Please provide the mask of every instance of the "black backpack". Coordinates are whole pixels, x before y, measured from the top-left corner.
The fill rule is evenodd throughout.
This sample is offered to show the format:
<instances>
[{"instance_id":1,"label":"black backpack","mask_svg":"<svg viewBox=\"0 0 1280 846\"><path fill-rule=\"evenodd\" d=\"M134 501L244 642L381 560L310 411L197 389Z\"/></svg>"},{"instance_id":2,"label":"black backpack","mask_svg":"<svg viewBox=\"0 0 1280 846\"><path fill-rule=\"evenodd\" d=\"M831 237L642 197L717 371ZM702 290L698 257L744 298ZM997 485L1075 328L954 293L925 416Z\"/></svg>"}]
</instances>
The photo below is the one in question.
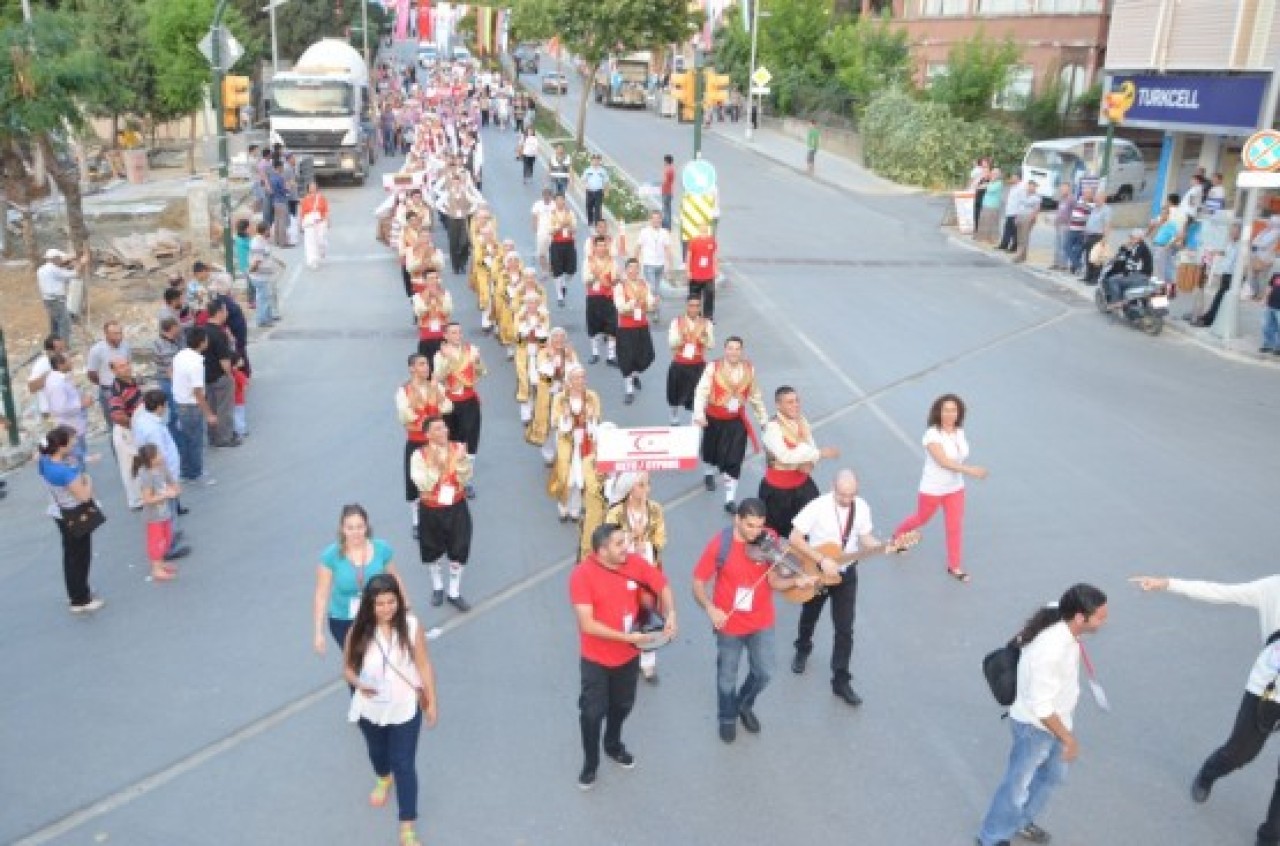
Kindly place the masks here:
<instances>
[{"instance_id":1,"label":"black backpack","mask_svg":"<svg viewBox=\"0 0 1280 846\"><path fill-rule=\"evenodd\" d=\"M982 670L992 694L998 704L1008 709L1016 699L1017 687L1017 670L1022 648L1019 639L1015 637L1006 644L985 656L982 662Z\"/></svg>"}]
</instances>

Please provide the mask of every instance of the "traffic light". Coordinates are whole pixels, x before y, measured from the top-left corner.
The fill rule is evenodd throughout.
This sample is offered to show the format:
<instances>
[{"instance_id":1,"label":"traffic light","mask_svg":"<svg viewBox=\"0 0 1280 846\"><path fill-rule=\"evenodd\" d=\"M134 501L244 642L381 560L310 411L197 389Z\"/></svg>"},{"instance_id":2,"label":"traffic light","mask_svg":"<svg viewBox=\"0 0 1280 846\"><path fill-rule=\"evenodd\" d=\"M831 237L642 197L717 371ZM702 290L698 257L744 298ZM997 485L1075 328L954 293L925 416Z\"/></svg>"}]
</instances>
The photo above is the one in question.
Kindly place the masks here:
<instances>
[{"instance_id":1,"label":"traffic light","mask_svg":"<svg viewBox=\"0 0 1280 846\"><path fill-rule=\"evenodd\" d=\"M671 87L672 95L678 105L680 121L690 121L694 118L696 103L695 87L696 83L695 72L690 70L679 72L671 74Z\"/></svg>"},{"instance_id":2,"label":"traffic light","mask_svg":"<svg viewBox=\"0 0 1280 846\"><path fill-rule=\"evenodd\" d=\"M228 75L223 78L222 89L222 102L224 126L229 130L239 129L239 115L241 107L251 105L251 81L247 76Z\"/></svg>"},{"instance_id":3,"label":"traffic light","mask_svg":"<svg viewBox=\"0 0 1280 846\"><path fill-rule=\"evenodd\" d=\"M731 77L726 74L718 73L713 69L709 68L704 70L703 104L704 108L709 110L725 104L728 99L728 89L731 83Z\"/></svg>"}]
</instances>

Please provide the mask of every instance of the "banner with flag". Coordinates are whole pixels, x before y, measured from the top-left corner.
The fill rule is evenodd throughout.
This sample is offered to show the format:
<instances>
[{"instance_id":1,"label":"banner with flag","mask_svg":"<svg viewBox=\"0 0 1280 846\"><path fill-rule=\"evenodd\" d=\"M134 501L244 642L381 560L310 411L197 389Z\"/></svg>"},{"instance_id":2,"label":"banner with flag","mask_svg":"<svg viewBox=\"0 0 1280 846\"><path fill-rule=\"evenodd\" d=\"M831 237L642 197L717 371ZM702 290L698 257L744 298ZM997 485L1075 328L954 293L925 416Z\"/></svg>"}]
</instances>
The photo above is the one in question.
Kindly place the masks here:
<instances>
[{"instance_id":1,"label":"banner with flag","mask_svg":"<svg viewBox=\"0 0 1280 846\"><path fill-rule=\"evenodd\" d=\"M742 12L742 18L744 31L750 34L751 30L751 4L752 0L740 0Z\"/></svg>"}]
</instances>

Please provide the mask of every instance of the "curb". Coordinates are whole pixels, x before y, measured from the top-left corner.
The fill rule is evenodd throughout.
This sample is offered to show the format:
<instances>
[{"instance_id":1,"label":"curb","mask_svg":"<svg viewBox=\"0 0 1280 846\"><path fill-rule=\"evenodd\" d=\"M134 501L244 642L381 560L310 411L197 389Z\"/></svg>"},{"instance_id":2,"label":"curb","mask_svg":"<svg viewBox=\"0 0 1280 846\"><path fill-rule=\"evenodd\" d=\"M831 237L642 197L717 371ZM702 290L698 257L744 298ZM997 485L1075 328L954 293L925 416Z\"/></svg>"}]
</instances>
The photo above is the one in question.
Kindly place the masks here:
<instances>
[{"instance_id":1,"label":"curb","mask_svg":"<svg viewBox=\"0 0 1280 846\"><path fill-rule=\"evenodd\" d=\"M954 247L1000 260L1011 269L1027 273L1079 298L1083 302L1092 305L1094 297L1092 289L1081 284L1072 282L1073 277L1037 266L1024 264L1016 265L999 255L952 233L946 233L946 240ZM1226 359L1240 363L1272 368L1280 368L1280 362L1254 354L1229 348L1227 340L1219 338L1208 331L1196 331L1185 321L1174 319L1166 319L1164 326L1198 347Z\"/></svg>"}]
</instances>

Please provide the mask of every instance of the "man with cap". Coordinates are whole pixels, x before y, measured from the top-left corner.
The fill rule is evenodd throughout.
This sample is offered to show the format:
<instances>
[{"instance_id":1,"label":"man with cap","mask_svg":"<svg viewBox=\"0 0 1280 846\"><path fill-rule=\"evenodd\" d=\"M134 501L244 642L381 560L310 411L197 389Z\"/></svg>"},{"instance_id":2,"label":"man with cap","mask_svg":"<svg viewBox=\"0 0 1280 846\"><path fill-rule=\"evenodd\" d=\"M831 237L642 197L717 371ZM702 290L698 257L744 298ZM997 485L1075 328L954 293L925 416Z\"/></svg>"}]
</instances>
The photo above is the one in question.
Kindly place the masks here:
<instances>
[{"instance_id":1,"label":"man with cap","mask_svg":"<svg viewBox=\"0 0 1280 846\"><path fill-rule=\"evenodd\" d=\"M77 278L77 272L70 267L72 256L58 249L48 249L44 255L44 262L36 271L38 287L50 322L50 332L70 344L72 328L71 318L67 305L68 288L71 281ZM89 256L85 255L78 264L82 268L87 266Z\"/></svg>"},{"instance_id":2,"label":"man with cap","mask_svg":"<svg viewBox=\"0 0 1280 846\"><path fill-rule=\"evenodd\" d=\"M1144 239L1145 235L1143 228L1131 229L1128 240L1118 249L1116 255L1108 264L1103 272L1101 279L1109 303L1113 303L1120 299L1123 293L1124 285L1122 280L1126 277L1134 275L1150 278L1153 272L1153 256Z\"/></svg>"}]
</instances>

